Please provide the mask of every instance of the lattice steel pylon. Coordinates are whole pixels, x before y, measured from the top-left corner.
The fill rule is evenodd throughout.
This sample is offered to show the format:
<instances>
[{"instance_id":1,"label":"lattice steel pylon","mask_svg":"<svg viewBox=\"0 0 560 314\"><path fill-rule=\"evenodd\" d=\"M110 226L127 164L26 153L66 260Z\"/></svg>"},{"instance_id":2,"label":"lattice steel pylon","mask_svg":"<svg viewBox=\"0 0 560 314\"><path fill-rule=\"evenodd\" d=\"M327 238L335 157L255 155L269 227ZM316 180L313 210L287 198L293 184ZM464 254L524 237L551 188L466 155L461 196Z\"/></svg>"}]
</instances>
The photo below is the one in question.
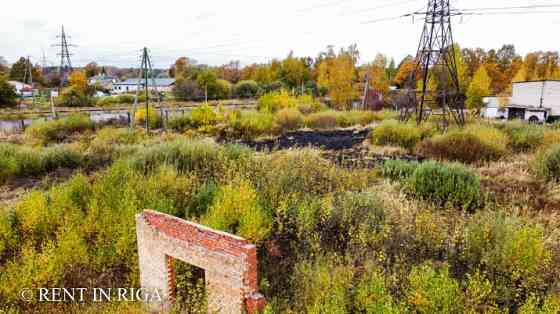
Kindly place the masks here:
<instances>
[{"instance_id":1,"label":"lattice steel pylon","mask_svg":"<svg viewBox=\"0 0 560 314\"><path fill-rule=\"evenodd\" d=\"M56 37L60 39L60 43L54 44L53 47L60 47L60 52L56 55L60 56L60 65L58 70L59 74L60 82L60 87L63 87L67 80L69 75L73 71L72 64L70 58L71 54L69 51L69 47L75 47L75 45L70 44L68 41L68 37L65 32L63 24L62 24L61 34Z\"/></svg>"},{"instance_id":2,"label":"lattice steel pylon","mask_svg":"<svg viewBox=\"0 0 560 314\"><path fill-rule=\"evenodd\" d=\"M152 88L151 90L155 95L158 107L161 102L161 98L159 92L158 92L151 60L148 48L144 47L142 50L141 62L139 71L139 75L136 87L136 93L133 105L131 114L132 118L130 126L132 128L134 125L134 118L136 114L137 109L139 100L139 94L141 89L144 89L145 95L145 106L146 116L144 121L145 125L146 131L149 132L149 112L150 88L149 84L151 80Z\"/></svg>"},{"instance_id":3,"label":"lattice steel pylon","mask_svg":"<svg viewBox=\"0 0 560 314\"><path fill-rule=\"evenodd\" d=\"M450 0L429 0L426 12L415 12L425 14L424 26L415 60L416 65L415 70L411 74L410 84L420 83L420 90L413 86L408 87L417 90L416 116L418 124L422 123L426 116L425 108L431 103L433 107L441 109L444 123L449 123L449 115L452 115L457 124L463 125L465 121L464 112L465 97L460 88L453 37L451 20L452 16L460 15L461 13L451 9ZM407 121L409 110L403 118ZM437 86L433 86L437 81Z\"/></svg>"}]
</instances>

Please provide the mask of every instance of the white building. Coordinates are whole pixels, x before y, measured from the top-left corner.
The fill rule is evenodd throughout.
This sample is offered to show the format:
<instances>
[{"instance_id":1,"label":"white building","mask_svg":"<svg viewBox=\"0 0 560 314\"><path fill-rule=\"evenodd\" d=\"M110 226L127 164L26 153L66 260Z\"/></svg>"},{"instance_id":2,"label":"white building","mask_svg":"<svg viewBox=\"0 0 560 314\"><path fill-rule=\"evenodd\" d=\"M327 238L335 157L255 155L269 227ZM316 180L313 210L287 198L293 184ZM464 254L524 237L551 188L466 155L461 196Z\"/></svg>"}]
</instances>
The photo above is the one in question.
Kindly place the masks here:
<instances>
[{"instance_id":1,"label":"white building","mask_svg":"<svg viewBox=\"0 0 560 314\"><path fill-rule=\"evenodd\" d=\"M520 119L533 122L544 122L548 120L555 120L560 119L560 80L543 80L538 81L514 82L512 86L512 95L508 105L503 108L504 113L501 117L499 106L497 111L494 108L496 105L494 101L489 98L485 108L486 117L491 118L497 112L498 116L495 118Z\"/></svg>"},{"instance_id":2,"label":"white building","mask_svg":"<svg viewBox=\"0 0 560 314\"><path fill-rule=\"evenodd\" d=\"M112 94L118 94L134 92L140 87L141 91L144 87L145 81L144 79L133 78L135 79L129 79L125 81L113 83L112 90ZM158 78L154 79L148 79L148 88L151 90L157 89L157 91L162 92L170 92L172 88L175 83L175 79L171 78ZM153 85L152 81L155 81L155 86Z\"/></svg>"},{"instance_id":3,"label":"white building","mask_svg":"<svg viewBox=\"0 0 560 314\"><path fill-rule=\"evenodd\" d=\"M32 97L33 95L33 89L32 85L17 81L8 81L8 85L9 84L15 88L17 94L21 96L22 95L25 97Z\"/></svg>"}]
</instances>

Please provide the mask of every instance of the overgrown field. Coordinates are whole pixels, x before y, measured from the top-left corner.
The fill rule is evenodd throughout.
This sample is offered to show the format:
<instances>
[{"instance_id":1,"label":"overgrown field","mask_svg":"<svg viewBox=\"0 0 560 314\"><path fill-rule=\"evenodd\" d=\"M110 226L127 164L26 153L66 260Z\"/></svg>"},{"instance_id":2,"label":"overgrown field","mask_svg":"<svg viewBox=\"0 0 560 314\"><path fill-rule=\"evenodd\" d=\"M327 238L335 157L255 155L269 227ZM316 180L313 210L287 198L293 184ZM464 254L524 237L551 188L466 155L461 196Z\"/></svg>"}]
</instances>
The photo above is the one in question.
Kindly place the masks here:
<instances>
[{"instance_id":1,"label":"overgrown field","mask_svg":"<svg viewBox=\"0 0 560 314\"><path fill-rule=\"evenodd\" d=\"M467 127L444 132L431 122L420 127L391 120L392 113L377 114L325 111L320 105L276 95L273 101L262 98L258 112L214 111L204 106L168 127L168 131L151 134L114 128L95 129L82 119L66 120L34 126L16 143L0 143L0 184L8 190L28 178L44 182L0 207L0 313L61 313L66 312L143 313L141 304L50 304L22 301L20 295L21 288L56 287L138 287L139 281L134 215L147 207L243 236L259 246L259 286L269 302L266 313L560 313L560 129L512 122L496 124L472 120ZM398 157L408 153L426 158L421 162L407 162L396 159L372 168L344 168L324 158L321 150L309 148L259 153L238 144L218 144L211 136L233 139L278 134L270 129L290 130L306 127L321 129L365 125L376 122L365 146L372 152ZM178 269L179 300L176 310L192 313L204 312L205 297L199 274L187 265Z\"/></svg>"}]
</instances>

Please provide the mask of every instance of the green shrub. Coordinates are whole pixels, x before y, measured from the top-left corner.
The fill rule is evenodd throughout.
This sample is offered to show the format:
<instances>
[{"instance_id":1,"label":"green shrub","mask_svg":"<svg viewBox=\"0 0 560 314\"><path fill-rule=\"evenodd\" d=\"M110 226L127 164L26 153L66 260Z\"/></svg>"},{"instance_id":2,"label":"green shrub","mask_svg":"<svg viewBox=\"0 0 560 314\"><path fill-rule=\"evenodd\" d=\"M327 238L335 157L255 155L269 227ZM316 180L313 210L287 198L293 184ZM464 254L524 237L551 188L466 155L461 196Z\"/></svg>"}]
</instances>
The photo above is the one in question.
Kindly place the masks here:
<instances>
[{"instance_id":1,"label":"green shrub","mask_svg":"<svg viewBox=\"0 0 560 314\"><path fill-rule=\"evenodd\" d=\"M354 306L359 313L375 314L378 313L394 314L403 313L404 309L397 304L392 295L382 271L374 267L370 266L366 268L366 272L357 284L354 290Z\"/></svg>"},{"instance_id":2,"label":"green shrub","mask_svg":"<svg viewBox=\"0 0 560 314\"><path fill-rule=\"evenodd\" d=\"M235 97L242 98L251 98L255 97L258 93L259 92L259 88L258 84L254 81L250 80L244 80L236 83L233 88L233 92Z\"/></svg>"},{"instance_id":3,"label":"green shrub","mask_svg":"<svg viewBox=\"0 0 560 314\"><path fill-rule=\"evenodd\" d=\"M383 176L388 178L394 181L404 181L411 177L415 170L418 168L419 164L418 162L411 162L399 160L388 160L384 162L382 168L382 172Z\"/></svg>"},{"instance_id":4,"label":"green shrub","mask_svg":"<svg viewBox=\"0 0 560 314\"><path fill-rule=\"evenodd\" d=\"M498 285L495 289L498 294L498 303L507 304L520 304L524 295L537 291L544 283L544 279L551 262L551 252L545 242L545 238L542 227L528 222L520 218L508 216L502 213L482 212L474 217L467 226L465 235L464 262L472 268L484 269L489 279Z\"/></svg>"},{"instance_id":5,"label":"green shrub","mask_svg":"<svg viewBox=\"0 0 560 314\"><path fill-rule=\"evenodd\" d=\"M417 153L425 157L440 160L459 161L465 163L474 163L482 161L490 161L497 160L505 154L505 150L497 145L483 141L475 135L464 131L453 131L446 134L436 136L432 138L423 140L417 147Z\"/></svg>"},{"instance_id":6,"label":"green shrub","mask_svg":"<svg viewBox=\"0 0 560 314\"><path fill-rule=\"evenodd\" d=\"M130 161L136 170L144 172L150 172L156 169L163 164L173 165L180 173L193 172L203 178L211 178L222 177L227 173L228 169L235 166L248 158L249 152L247 149L242 149L237 146L233 145L220 146L213 142L209 141L192 141L181 139L154 145L141 151L130 158Z\"/></svg>"},{"instance_id":7,"label":"green shrub","mask_svg":"<svg viewBox=\"0 0 560 314\"><path fill-rule=\"evenodd\" d=\"M426 162L419 165L407 182L407 186L411 194L418 198L433 202L439 205L443 205L447 204L467 210L478 208L482 202L482 196L479 177L472 171L466 167L460 164L445 164L434 162Z\"/></svg>"},{"instance_id":8,"label":"green shrub","mask_svg":"<svg viewBox=\"0 0 560 314\"><path fill-rule=\"evenodd\" d=\"M270 232L271 224L271 220L258 203L256 191L245 181L242 181L221 187L206 215L202 219L202 223L211 227L217 229L232 233L237 234L254 243L264 240Z\"/></svg>"},{"instance_id":9,"label":"green shrub","mask_svg":"<svg viewBox=\"0 0 560 314\"><path fill-rule=\"evenodd\" d=\"M248 139L253 139L265 135L272 135L278 133L278 127L275 121L273 114L264 112L248 111L242 113L237 119L229 120L230 126L233 130L235 136Z\"/></svg>"},{"instance_id":10,"label":"green shrub","mask_svg":"<svg viewBox=\"0 0 560 314\"><path fill-rule=\"evenodd\" d=\"M85 159L82 153L68 146L60 145L44 148L33 149L23 146L18 146L11 144L0 144L0 174L3 174L0 178L0 183L5 183L15 178L36 177L55 170L59 168L76 168L84 164Z\"/></svg>"},{"instance_id":11,"label":"green shrub","mask_svg":"<svg viewBox=\"0 0 560 314\"><path fill-rule=\"evenodd\" d=\"M325 313L340 314L349 313L351 304L350 291L352 282L353 272L352 268L343 264L335 258L321 257L312 262L308 261L302 261L295 266L295 270L293 274L293 279L295 283L295 293L298 297L295 305L297 313L305 313L316 314Z\"/></svg>"},{"instance_id":12,"label":"green shrub","mask_svg":"<svg viewBox=\"0 0 560 314\"><path fill-rule=\"evenodd\" d=\"M212 107L206 103L197 107L192 111L191 115L191 119L192 123L195 127L199 127L210 126L215 125L218 121L218 116Z\"/></svg>"},{"instance_id":13,"label":"green shrub","mask_svg":"<svg viewBox=\"0 0 560 314\"><path fill-rule=\"evenodd\" d=\"M548 149L544 149L539 152L535 160L535 165L534 167L538 176L548 181L555 182L560 182L560 143Z\"/></svg>"},{"instance_id":14,"label":"green shrub","mask_svg":"<svg viewBox=\"0 0 560 314\"><path fill-rule=\"evenodd\" d=\"M372 143L379 145L390 145L399 146L410 150L422 139L422 133L417 127L407 124L400 123L394 120L389 120L383 122L374 129L371 135Z\"/></svg>"},{"instance_id":15,"label":"green shrub","mask_svg":"<svg viewBox=\"0 0 560 314\"><path fill-rule=\"evenodd\" d=\"M216 99L227 99L231 98L232 94L233 88L232 84L229 81L221 79L216 80L215 93L214 95Z\"/></svg>"},{"instance_id":16,"label":"green shrub","mask_svg":"<svg viewBox=\"0 0 560 314\"><path fill-rule=\"evenodd\" d=\"M412 312L417 313L435 314L438 313L444 314L451 313L462 313L462 305L464 301L459 284L456 280L450 277L447 266L437 270L427 263L422 266L413 268L408 278L410 283L410 287L407 293L408 303Z\"/></svg>"},{"instance_id":17,"label":"green shrub","mask_svg":"<svg viewBox=\"0 0 560 314\"><path fill-rule=\"evenodd\" d=\"M375 113L371 111L363 111L353 110L351 111L345 111L341 112L337 119L337 125L340 127L350 127L360 125L364 126L376 121Z\"/></svg>"},{"instance_id":18,"label":"green shrub","mask_svg":"<svg viewBox=\"0 0 560 314\"><path fill-rule=\"evenodd\" d=\"M186 115L174 116L172 117L168 120L167 125L168 128L177 131L182 132L194 127L194 123L191 115L189 114L190 115L184 114Z\"/></svg>"},{"instance_id":19,"label":"green shrub","mask_svg":"<svg viewBox=\"0 0 560 314\"><path fill-rule=\"evenodd\" d=\"M160 128L162 121L161 117L158 111L154 108L150 106L147 112L145 107L141 106L135 113L134 117L135 123L138 126L145 126L146 124L146 115L148 112L149 127L152 129Z\"/></svg>"},{"instance_id":20,"label":"green shrub","mask_svg":"<svg viewBox=\"0 0 560 314\"><path fill-rule=\"evenodd\" d=\"M303 95L297 97L297 108L301 113L306 115L309 114L314 113L325 110L326 106L310 95Z\"/></svg>"},{"instance_id":21,"label":"green shrub","mask_svg":"<svg viewBox=\"0 0 560 314\"><path fill-rule=\"evenodd\" d=\"M83 154L66 146L58 145L57 146L49 147L45 149L41 154L41 168L42 172L49 172L55 170L59 168L68 168L72 169L78 167L84 163Z\"/></svg>"},{"instance_id":22,"label":"green shrub","mask_svg":"<svg viewBox=\"0 0 560 314\"><path fill-rule=\"evenodd\" d=\"M303 125L303 115L296 109L289 108L287 109L283 109L279 111L275 114L275 121L278 126L283 130L295 130L299 128Z\"/></svg>"},{"instance_id":23,"label":"green shrub","mask_svg":"<svg viewBox=\"0 0 560 314\"><path fill-rule=\"evenodd\" d=\"M311 114L305 117L305 125L310 128L315 129L332 129L336 127L339 115L339 113L334 111L326 111L322 112L319 112Z\"/></svg>"},{"instance_id":24,"label":"green shrub","mask_svg":"<svg viewBox=\"0 0 560 314\"><path fill-rule=\"evenodd\" d=\"M543 300L532 294L527 300L519 309L518 314L551 314L560 313L560 297L556 295L549 295Z\"/></svg>"},{"instance_id":25,"label":"green shrub","mask_svg":"<svg viewBox=\"0 0 560 314\"><path fill-rule=\"evenodd\" d=\"M510 146L513 151L518 152L529 152L533 151L539 147L544 141L544 130L542 126L532 124L528 124L521 122L508 122L504 127L504 132L509 136L510 140Z\"/></svg>"},{"instance_id":26,"label":"green shrub","mask_svg":"<svg viewBox=\"0 0 560 314\"><path fill-rule=\"evenodd\" d=\"M25 130L25 134L32 139L40 141L41 143L56 142L64 140L72 134L86 131L94 129L94 125L89 116L83 115L72 115L68 117L56 120L41 122L35 122Z\"/></svg>"},{"instance_id":27,"label":"green shrub","mask_svg":"<svg viewBox=\"0 0 560 314\"><path fill-rule=\"evenodd\" d=\"M260 97L258 101L257 108L260 111L274 113L280 110L289 108L293 108L297 107L297 99L291 96L288 92L284 91L274 92L268 93Z\"/></svg>"}]
</instances>

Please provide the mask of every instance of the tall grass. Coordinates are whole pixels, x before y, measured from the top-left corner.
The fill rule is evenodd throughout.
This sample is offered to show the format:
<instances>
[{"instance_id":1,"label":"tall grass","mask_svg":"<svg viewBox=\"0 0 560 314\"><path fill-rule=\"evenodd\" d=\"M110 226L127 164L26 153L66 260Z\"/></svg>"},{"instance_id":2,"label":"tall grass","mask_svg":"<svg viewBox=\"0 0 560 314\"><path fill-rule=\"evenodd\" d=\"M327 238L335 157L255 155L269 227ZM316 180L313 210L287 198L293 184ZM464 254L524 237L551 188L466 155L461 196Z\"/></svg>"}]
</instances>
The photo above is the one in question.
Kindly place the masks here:
<instances>
[{"instance_id":1,"label":"tall grass","mask_svg":"<svg viewBox=\"0 0 560 314\"><path fill-rule=\"evenodd\" d=\"M410 150L414 148L418 142L422 139L422 130L413 125L400 123L394 120L388 120L383 122L375 128L371 134L371 139L374 144L379 145L390 145L399 146Z\"/></svg>"},{"instance_id":2,"label":"tall grass","mask_svg":"<svg viewBox=\"0 0 560 314\"><path fill-rule=\"evenodd\" d=\"M68 117L56 120L41 122L36 122L26 129L25 134L28 137L41 143L60 142L66 139L72 134L79 133L94 129L94 125L89 116L83 115L73 115Z\"/></svg>"}]
</instances>

